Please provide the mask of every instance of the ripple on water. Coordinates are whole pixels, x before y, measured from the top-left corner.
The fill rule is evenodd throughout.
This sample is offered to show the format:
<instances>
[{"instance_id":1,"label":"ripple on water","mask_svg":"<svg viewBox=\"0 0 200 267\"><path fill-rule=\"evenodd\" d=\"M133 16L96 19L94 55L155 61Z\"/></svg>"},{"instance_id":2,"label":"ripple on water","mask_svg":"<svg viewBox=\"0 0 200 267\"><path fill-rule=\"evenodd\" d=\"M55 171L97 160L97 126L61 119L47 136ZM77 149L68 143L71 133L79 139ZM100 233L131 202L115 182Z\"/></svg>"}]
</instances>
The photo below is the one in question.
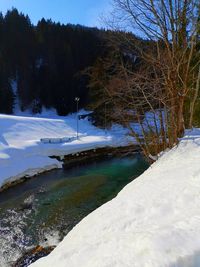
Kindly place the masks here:
<instances>
[{"instance_id":1,"label":"ripple on water","mask_svg":"<svg viewBox=\"0 0 200 267\"><path fill-rule=\"evenodd\" d=\"M89 164L69 170L57 170L41 175L37 178L28 180L24 183L6 191L0 194L0 266L7 267L11 267L17 260L37 246L48 247L56 246L69 231L82 219L92 211L114 197L126 184L130 182L144 171L149 165L140 157L132 157L134 158L116 159L111 159Z\"/></svg>"}]
</instances>

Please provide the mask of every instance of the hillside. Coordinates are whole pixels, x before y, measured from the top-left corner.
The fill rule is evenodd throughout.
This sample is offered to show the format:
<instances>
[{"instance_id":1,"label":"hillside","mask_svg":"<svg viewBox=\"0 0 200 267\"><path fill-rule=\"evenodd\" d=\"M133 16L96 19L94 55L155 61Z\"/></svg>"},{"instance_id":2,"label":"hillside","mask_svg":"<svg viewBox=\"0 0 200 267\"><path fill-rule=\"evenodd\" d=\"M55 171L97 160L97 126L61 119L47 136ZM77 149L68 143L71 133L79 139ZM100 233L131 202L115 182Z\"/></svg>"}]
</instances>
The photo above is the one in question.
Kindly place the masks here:
<instances>
[{"instance_id":1,"label":"hillside","mask_svg":"<svg viewBox=\"0 0 200 267\"><path fill-rule=\"evenodd\" d=\"M65 115L76 110L74 99L78 95L80 99L80 107L85 107L89 100L88 89L88 78L81 72L88 67L94 64L95 60L105 51L104 42L105 31L78 25L56 23L50 20L41 19L36 25L33 25L29 17L21 13L16 9L8 10L5 15L0 14L0 113L12 114L16 101L22 111L29 109L34 113L40 113L42 107L51 108L55 108L59 115Z\"/></svg>"}]
</instances>

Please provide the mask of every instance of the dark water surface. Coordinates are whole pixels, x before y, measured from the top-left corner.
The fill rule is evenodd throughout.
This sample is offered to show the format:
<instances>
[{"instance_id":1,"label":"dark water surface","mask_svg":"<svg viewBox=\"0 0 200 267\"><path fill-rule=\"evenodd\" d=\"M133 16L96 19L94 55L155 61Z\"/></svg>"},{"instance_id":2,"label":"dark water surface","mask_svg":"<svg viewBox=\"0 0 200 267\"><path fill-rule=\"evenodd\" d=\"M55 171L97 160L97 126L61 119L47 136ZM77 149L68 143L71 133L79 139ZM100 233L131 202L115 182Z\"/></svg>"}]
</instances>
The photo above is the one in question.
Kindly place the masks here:
<instances>
[{"instance_id":1,"label":"dark water surface","mask_svg":"<svg viewBox=\"0 0 200 267\"><path fill-rule=\"evenodd\" d=\"M0 193L0 266L5 267L10 266L29 249L38 245L45 246L57 245L68 232L82 219L91 212L117 195L118 192L127 184L137 177L148 168L148 165L141 156L137 155L132 157L107 159L75 167L68 170L61 169L50 172L31 179L4 192Z\"/></svg>"}]
</instances>

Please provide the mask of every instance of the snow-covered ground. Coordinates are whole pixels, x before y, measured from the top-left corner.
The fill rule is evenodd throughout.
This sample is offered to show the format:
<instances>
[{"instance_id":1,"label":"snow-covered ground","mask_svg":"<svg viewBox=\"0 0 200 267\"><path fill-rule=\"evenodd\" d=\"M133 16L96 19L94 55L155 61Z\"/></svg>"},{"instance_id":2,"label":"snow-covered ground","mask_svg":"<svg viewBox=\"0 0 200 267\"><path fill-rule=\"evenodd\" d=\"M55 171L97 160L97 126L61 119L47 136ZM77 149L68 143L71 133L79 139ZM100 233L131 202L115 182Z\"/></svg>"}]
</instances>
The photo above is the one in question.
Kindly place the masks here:
<instances>
[{"instance_id":1,"label":"snow-covered ground","mask_svg":"<svg viewBox=\"0 0 200 267\"><path fill-rule=\"evenodd\" d=\"M50 255L37 261L30 267L52 267L56 266L63 267L69 266L74 267L82 266L87 267L200 267L200 129L189 133L189 131L179 145L170 151L163 154L146 172L123 189L116 198L101 207L82 220L66 237Z\"/></svg>"},{"instance_id":2,"label":"snow-covered ground","mask_svg":"<svg viewBox=\"0 0 200 267\"><path fill-rule=\"evenodd\" d=\"M95 148L109 146L118 146L127 144L128 138L126 135L126 131L118 126L113 127L110 131L106 132L91 125L91 123L86 119L79 121L79 140L74 140L71 142L52 144L45 144L40 142L40 138L53 138L76 137L76 114L73 114L66 117L60 117L55 115L55 111L45 111L38 117L32 117L31 114L23 113L18 112L18 116L0 115L0 187L6 183L26 176L32 176L47 170L61 167L63 165L55 159L48 158L51 156L61 156ZM84 110L78 113L83 114Z\"/></svg>"}]
</instances>

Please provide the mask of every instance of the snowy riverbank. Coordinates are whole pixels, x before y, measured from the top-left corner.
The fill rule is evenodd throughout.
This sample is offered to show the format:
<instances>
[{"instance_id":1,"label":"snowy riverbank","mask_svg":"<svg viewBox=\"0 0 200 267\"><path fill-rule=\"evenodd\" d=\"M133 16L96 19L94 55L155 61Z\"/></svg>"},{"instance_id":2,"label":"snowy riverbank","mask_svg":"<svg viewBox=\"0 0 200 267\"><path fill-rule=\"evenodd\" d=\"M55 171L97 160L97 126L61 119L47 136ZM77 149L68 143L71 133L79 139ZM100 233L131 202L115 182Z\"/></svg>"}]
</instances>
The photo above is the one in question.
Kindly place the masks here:
<instances>
[{"instance_id":1,"label":"snowy riverbank","mask_svg":"<svg viewBox=\"0 0 200 267\"><path fill-rule=\"evenodd\" d=\"M49 158L49 156L61 156L100 147L111 146L116 146L127 145L128 141L128 137L125 136L126 132L125 130L117 126L113 127L110 131L106 132L91 125L91 123L86 119L79 121L80 139L68 143L46 144L40 142L40 138L51 138L76 137L76 114L73 114L66 117L60 117L48 111L39 117L23 116L23 113L18 116L0 115L0 187L6 183L11 182L26 176L27 177L35 175L45 171L61 167L62 165L58 160Z\"/></svg>"},{"instance_id":2,"label":"snowy riverbank","mask_svg":"<svg viewBox=\"0 0 200 267\"><path fill-rule=\"evenodd\" d=\"M74 267L80 266L89 267L167 267L200 267L200 130L195 130L184 138L177 147L166 153L142 175L123 189L116 198L101 207L82 220L66 237L50 255L37 261L30 267L50 267L56 266L63 267L67 266Z\"/></svg>"}]
</instances>

